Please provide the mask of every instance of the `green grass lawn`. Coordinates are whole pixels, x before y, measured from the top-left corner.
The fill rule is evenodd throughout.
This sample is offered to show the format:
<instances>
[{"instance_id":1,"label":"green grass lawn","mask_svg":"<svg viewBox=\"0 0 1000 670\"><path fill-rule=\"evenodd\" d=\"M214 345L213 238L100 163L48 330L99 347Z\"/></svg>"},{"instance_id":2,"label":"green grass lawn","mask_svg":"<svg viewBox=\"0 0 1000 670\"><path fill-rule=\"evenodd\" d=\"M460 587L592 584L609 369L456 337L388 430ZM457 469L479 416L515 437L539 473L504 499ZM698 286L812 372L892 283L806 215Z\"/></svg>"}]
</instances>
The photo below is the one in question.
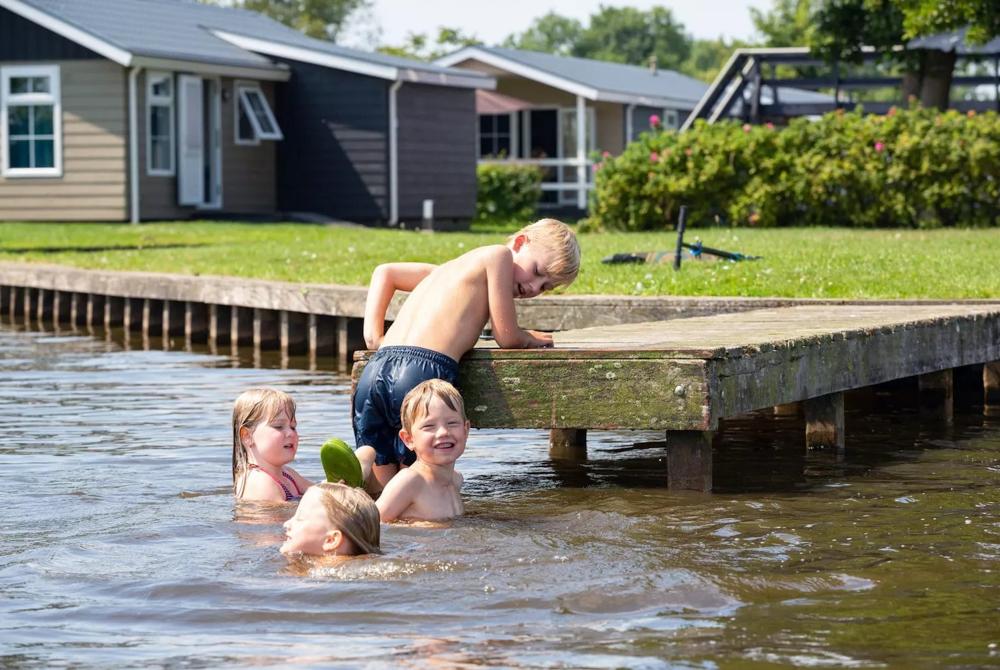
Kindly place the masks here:
<instances>
[{"instance_id":1,"label":"green grass lawn","mask_svg":"<svg viewBox=\"0 0 1000 670\"><path fill-rule=\"evenodd\" d=\"M688 242L700 235L705 245L762 256L762 260L738 263L685 261L680 273L668 265L603 265L600 259L610 253L673 250L674 233L597 233L580 235L584 263L578 280L564 292L575 294L808 297L823 298L1000 298L1000 231L993 229L916 231L912 230L788 229L715 229L689 230ZM138 225L14 223L0 225L0 260L55 263L85 268L241 276L284 281L365 285L376 264L389 261L444 261L476 246L504 242L505 226L484 226L468 233L428 233L301 224L252 224L209 222L171 222Z\"/></svg>"}]
</instances>

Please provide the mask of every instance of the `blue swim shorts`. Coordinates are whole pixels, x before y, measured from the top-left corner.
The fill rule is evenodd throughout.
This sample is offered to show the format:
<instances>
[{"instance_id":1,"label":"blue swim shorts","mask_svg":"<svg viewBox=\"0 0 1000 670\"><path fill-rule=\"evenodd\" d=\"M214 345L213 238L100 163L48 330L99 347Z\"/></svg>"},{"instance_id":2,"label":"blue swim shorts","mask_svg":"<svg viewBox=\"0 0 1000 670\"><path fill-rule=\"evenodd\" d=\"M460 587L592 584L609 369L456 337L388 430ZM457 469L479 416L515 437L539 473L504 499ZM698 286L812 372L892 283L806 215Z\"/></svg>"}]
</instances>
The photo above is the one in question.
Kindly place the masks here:
<instances>
[{"instance_id":1,"label":"blue swim shorts","mask_svg":"<svg viewBox=\"0 0 1000 670\"><path fill-rule=\"evenodd\" d=\"M455 383L458 372L458 361L436 351L414 346L386 346L378 350L368 361L357 384L353 399L353 424L356 446L370 445L376 450L376 465L399 463L409 465L415 461L415 457L398 436L401 426L400 410L405 394L424 381L436 378Z\"/></svg>"}]
</instances>

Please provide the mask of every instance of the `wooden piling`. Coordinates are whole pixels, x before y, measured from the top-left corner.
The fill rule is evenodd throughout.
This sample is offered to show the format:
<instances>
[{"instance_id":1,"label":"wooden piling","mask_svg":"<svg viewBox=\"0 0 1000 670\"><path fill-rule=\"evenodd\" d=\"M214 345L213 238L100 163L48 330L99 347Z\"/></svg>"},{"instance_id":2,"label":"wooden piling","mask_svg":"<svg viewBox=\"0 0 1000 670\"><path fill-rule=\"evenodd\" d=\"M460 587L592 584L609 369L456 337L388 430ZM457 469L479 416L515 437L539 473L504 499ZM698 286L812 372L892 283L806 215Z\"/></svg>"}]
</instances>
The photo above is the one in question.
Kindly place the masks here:
<instances>
[{"instance_id":1,"label":"wooden piling","mask_svg":"<svg viewBox=\"0 0 1000 670\"><path fill-rule=\"evenodd\" d=\"M823 448L840 450L845 447L844 395L842 391L805 400L803 406L806 424L806 448Z\"/></svg>"},{"instance_id":2,"label":"wooden piling","mask_svg":"<svg viewBox=\"0 0 1000 670\"><path fill-rule=\"evenodd\" d=\"M69 322L72 328L75 329L79 323L80 315L79 302L79 294L75 292L70 294L70 310Z\"/></svg>"},{"instance_id":3,"label":"wooden piling","mask_svg":"<svg viewBox=\"0 0 1000 670\"><path fill-rule=\"evenodd\" d=\"M338 367L341 369L346 369L349 361L349 319L346 317L336 317L335 323L336 335L336 352Z\"/></svg>"},{"instance_id":4,"label":"wooden piling","mask_svg":"<svg viewBox=\"0 0 1000 670\"><path fill-rule=\"evenodd\" d=\"M310 369L315 369L317 364L317 357L319 337L318 334L318 318L316 314L311 313L307 315L307 342L309 365Z\"/></svg>"},{"instance_id":5,"label":"wooden piling","mask_svg":"<svg viewBox=\"0 0 1000 670\"><path fill-rule=\"evenodd\" d=\"M552 428L549 432L549 450L550 458L557 460L586 460L587 450L587 429L580 429Z\"/></svg>"},{"instance_id":6,"label":"wooden piling","mask_svg":"<svg viewBox=\"0 0 1000 670\"><path fill-rule=\"evenodd\" d=\"M951 421L953 417L954 395L953 370L947 369L936 372L920 375L918 381L921 414L947 421Z\"/></svg>"},{"instance_id":7,"label":"wooden piling","mask_svg":"<svg viewBox=\"0 0 1000 670\"><path fill-rule=\"evenodd\" d=\"M15 319L16 309L20 290L18 287L10 287L10 290L8 302L8 318L12 323Z\"/></svg>"},{"instance_id":8,"label":"wooden piling","mask_svg":"<svg viewBox=\"0 0 1000 670\"><path fill-rule=\"evenodd\" d=\"M289 355L289 343L290 339L289 332L290 325L289 324L290 319L289 314L286 310L279 310L279 344L281 356L286 366Z\"/></svg>"},{"instance_id":9,"label":"wooden piling","mask_svg":"<svg viewBox=\"0 0 1000 670\"><path fill-rule=\"evenodd\" d=\"M666 431L667 447L667 468L668 488L672 489L710 492L712 488L712 445L713 431Z\"/></svg>"},{"instance_id":10,"label":"wooden piling","mask_svg":"<svg viewBox=\"0 0 1000 670\"><path fill-rule=\"evenodd\" d=\"M773 415L781 417L797 417L801 415L802 407L799 402L781 404L773 406Z\"/></svg>"},{"instance_id":11,"label":"wooden piling","mask_svg":"<svg viewBox=\"0 0 1000 670\"><path fill-rule=\"evenodd\" d=\"M25 323L29 323L32 315L32 296L33 290L29 288L24 290L23 294L22 309L22 317Z\"/></svg>"},{"instance_id":12,"label":"wooden piling","mask_svg":"<svg viewBox=\"0 0 1000 670\"><path fill-rule=\"evenodd\" d=\"M983 367L984 406L992 413L1000 412L1000 361L986 362Z\"/></svg>"}]
</instances>

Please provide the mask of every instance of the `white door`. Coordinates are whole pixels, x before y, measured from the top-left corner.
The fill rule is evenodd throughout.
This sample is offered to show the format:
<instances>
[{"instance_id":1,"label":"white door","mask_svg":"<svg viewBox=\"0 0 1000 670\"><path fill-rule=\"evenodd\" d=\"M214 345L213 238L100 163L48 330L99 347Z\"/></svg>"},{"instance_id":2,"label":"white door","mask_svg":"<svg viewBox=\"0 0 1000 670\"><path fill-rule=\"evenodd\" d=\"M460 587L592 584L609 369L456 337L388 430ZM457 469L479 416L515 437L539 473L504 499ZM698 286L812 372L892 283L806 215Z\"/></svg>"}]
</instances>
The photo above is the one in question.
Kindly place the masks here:
<instances>
[{"instance_id":1,"label":"white door","mask_svg":"<svg viewBox=\"0 0 1000 670\"><path fill-rule=\"evenodd\" d=\"M178 124L179 152L177 180L178 184L178 204L199 206L205 203L204 175L205 155L203 104L203 78L187 75L180 75L178 81Z\"/></svg>"}]
</instances>

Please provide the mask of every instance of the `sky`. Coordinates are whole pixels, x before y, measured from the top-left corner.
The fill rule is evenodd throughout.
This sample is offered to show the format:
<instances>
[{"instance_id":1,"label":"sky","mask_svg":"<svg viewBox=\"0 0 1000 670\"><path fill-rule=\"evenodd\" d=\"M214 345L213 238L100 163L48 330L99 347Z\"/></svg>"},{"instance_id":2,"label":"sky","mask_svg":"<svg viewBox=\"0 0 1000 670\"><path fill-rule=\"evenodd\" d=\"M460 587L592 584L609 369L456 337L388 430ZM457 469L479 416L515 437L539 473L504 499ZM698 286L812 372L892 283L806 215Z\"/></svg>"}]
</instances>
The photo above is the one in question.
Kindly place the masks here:
<instances>
[{"instance_id":1,"label":"sky","mask_svg":"<svg viewBox=\"0 0 1000 670\"><path fill-rule=\"evenodd\" d=\"M754 32L749 13L749 6L764 10L772 7L772 0L457 0L373 0L371 20L381 30L378 40L381 44L398 45L405 43L408 32L435 34L439 26L458 28L464 32L473 34L488 44L498 43L511 33L523 32L537 18L551 11L584 21L602 6L631 6L645 11L658 4L670 8L675 16L695 38L712 39L720 37L749 39Z\"/></svg>"}]
</instances>

